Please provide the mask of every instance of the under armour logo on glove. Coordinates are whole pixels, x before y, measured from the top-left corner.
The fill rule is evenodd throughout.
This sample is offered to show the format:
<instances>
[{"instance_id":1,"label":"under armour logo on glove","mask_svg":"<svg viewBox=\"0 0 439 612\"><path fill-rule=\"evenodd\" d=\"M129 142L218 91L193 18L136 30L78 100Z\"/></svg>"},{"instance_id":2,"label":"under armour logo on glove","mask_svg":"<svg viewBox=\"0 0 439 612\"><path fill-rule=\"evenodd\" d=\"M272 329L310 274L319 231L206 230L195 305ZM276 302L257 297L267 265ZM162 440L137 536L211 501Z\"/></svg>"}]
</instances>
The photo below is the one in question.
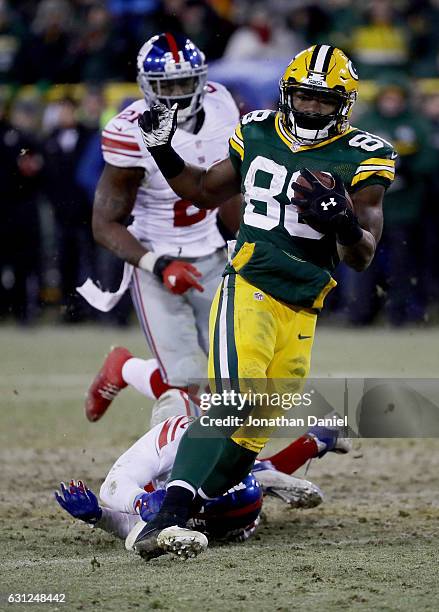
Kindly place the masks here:
<instances>
[{"instance_id":1,"label":"under armour logo on glove","mask_svg":"<svg viewBox=\"0 0 439 612\"><path fill-rule=\"evenodd\" d=\"M328 210L329 206L336 206L337 204L333 197L331 197L329 202L328 203L322 202L321 203L322 208L326 211Z\"/></svg>"},{"instance_id":2,"label":"under armour logo on glove","mask_svg":"<svg viewBox=\"0 0 439 612\"><path fill-rule=\"evenodd\" d=\"M346 230L349 234L348 241L361 238L362 232L357 220L353 212L351 201L340 176L332 174L333 182L330 186L325 185L309 170L305 168L299 173L305 180L305 185L298 182L292 182L292 189L303 196L303 198L294 197L290 202L297 206L299 222L305 223L322 234L337 234L337 241L339 231L342 227L343 237ZM351 235L350 229L355 228Z\"/></svg>"},{"instance_id":3,"label":"under armour logo on glove","mask_svg":"<svg viewBox=\"0 0 439 612\"><path fill-rule=\"evenodd\" d=\"M145 146L149 149L160 146L169 145L177 128L177 117L178 105L176 102L170 110L165 104L158 103L144 112L139 119L138 123Z\"/></svg>"}]
</instances>

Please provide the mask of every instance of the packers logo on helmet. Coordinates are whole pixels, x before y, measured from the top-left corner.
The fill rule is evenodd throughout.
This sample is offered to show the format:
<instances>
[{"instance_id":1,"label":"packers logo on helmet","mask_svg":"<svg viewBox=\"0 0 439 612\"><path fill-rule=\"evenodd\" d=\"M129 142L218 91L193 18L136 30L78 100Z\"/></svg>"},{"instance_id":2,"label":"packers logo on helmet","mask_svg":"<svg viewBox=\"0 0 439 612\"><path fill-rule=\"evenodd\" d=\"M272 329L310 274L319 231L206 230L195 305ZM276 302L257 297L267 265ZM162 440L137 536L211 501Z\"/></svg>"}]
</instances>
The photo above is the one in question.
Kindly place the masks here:
<instances>
[{"instance_id":1,"label":"packers logo on helmet","mask_svg":"<svg viewBox=\"0 0 439 612\"><path fill-rule=\"evenodd\" d=\"M294 138L303 144L313 144L342 133L349 128L349 118L358 93L358 76L352 63L344 53L339 49L329 45L315 45L301 52L292 59L279 83L280 89L280 99L279 108L282 121L284 125ZM331 109L328 113L317 112L313 110L303 110L295 108L300 99L314 99Z\"/></svg>"}]
</instances>

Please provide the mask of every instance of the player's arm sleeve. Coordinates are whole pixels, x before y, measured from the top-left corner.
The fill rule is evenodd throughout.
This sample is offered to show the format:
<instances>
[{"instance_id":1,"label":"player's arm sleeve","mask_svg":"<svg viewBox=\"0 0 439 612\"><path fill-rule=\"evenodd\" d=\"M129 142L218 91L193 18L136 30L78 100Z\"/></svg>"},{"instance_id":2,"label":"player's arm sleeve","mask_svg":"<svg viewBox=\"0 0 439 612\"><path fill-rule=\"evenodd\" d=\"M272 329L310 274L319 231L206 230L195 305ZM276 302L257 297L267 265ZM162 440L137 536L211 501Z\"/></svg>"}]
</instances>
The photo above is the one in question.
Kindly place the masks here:
<instances>
[{"instance_id":1,"label":"player's arm sleeve","mask_svg":"<svg viewBox=\"0 0 439 612\"><path fill-rule=\"evenodd\" d=\"M102 507L102 515L97 523L93 525L93 528L101 529L121 539L125 540L132 529L140 519L139 515L122 512L105 507Z\"/></svg>"},{"instance_id":2,"label":"player's arm sleeve","mask_svg":"<svg viewBox=\"0 0 439 612\"><path fill-rule=\"evenodd\" d=\"M349 191L353 193L367 186L374 185L382 185L386 189L389 187L395 178L395 160L397 156L391 147L387 148L379 154L372 155L366 159L361 161L356 170L351 182Z\"/></svg>"},{"instance_id":3,"label":"player's arm sleeve","mask_svg":"<svg viewBox=\"0 0 439 612\"><path fill-rule=\"evenodd\" d=\"M232 135L229 140L229 154L232 164L237 172L239 175L241 171L241 165L244 158L244 140L241 123L239 123L235 129Z\"/></svg>"},{"instance_id":4,"label":"player's arm sleeve","mask_svg":"<svg viewBox=\"0 0 439 612\"><path fill-rule=\"evenodd\" d=\"M144 435L119 458L112 467L100 489L100 497L103 503L111 509L129 513L133 513L133 504L136 496L145 492L144 487L156 477L160 469L160 458L156 446L156 439L161 427L161 423Z\"/></svg>"}]
</instances>

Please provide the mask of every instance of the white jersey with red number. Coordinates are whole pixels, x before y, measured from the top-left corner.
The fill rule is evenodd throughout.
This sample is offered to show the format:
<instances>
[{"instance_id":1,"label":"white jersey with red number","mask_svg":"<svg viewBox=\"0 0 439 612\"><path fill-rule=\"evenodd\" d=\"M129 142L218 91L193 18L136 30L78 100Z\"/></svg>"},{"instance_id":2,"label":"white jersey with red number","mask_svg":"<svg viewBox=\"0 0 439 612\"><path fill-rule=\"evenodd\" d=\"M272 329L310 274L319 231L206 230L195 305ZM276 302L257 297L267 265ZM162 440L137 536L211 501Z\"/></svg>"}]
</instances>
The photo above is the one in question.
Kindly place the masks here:
<instances>
[{"instance_id":1,"label":"white jersey with red number","mask_svg":"<svg viewBox=\"0 0 439 612\"><path fill-rule=\"evenodd\" d=\"M100 489L100 496L103 503L109 508L123 512L132 513L135 498L140 494L164 487L168 480L172 469L180 440L193 418L183 415L178 415L169 418L155 426L130 447L115 463L108 474Z\"/></svg>"},{"instance_id":2,"label":"white jersey with red number","mask_svg":"<svg viewBox=\"0 0 439 612\"><path fill-rule=\"evenodd\" d=\"M138 125L138 118L148 107L143 99L131 104L108 123L102 133L102 148L104 159L108 164L122 168L139 167L145 170L144 178L138 191L133 211L134 222L129 229L139 240L148 244L151 249L157 253L193 257L208 255L225 244L216 226L216 211L200 210L190 202L180 199L170 187L160 172L155 162L144 145ZM203 104L205 119L200 131L196 134L188 133L178 127L172 141L173 147L185 161L206 168L214 163L227 157L228 151L228 141L239 119L239 112L231 95L222 85L209 82Z\"/></svg>"}]
</instances>

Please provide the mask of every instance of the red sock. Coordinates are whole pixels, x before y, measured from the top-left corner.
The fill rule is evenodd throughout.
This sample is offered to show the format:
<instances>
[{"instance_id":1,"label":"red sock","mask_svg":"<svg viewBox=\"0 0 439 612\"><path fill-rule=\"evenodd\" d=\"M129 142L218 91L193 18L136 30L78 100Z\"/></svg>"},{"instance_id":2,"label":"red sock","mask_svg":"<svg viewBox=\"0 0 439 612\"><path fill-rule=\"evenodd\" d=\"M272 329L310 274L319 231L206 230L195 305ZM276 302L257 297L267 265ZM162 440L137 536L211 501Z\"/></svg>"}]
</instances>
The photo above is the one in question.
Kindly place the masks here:
<instances>
[{"instance_id":1,"label":"red sock","mask_svg":"<svg viewBox=\"0 0 439 612\"><path fill-rule=\"evenodd\" d=\"M152 373L150 377L150 383L151 389L153 393L157 399L164 393L170 389L177 388L187 392L187 387L177 387L174 385L169 385L163 381L159 368L156 368Z\"/></svg>"},{"instance_id":2,"label":"red sock","mask_svg":"<svg viewBox=\"0 0 439 612\"><path fill-rule=\"evenodd\" d=\"M307 462L306 461L317 456L319 451L315 439L305 434L293 442L283 450L272 456L263 459L271 461L275 468L280 471L288 474L292 474L303 465Z\"/></svg>"}]
</instances>

